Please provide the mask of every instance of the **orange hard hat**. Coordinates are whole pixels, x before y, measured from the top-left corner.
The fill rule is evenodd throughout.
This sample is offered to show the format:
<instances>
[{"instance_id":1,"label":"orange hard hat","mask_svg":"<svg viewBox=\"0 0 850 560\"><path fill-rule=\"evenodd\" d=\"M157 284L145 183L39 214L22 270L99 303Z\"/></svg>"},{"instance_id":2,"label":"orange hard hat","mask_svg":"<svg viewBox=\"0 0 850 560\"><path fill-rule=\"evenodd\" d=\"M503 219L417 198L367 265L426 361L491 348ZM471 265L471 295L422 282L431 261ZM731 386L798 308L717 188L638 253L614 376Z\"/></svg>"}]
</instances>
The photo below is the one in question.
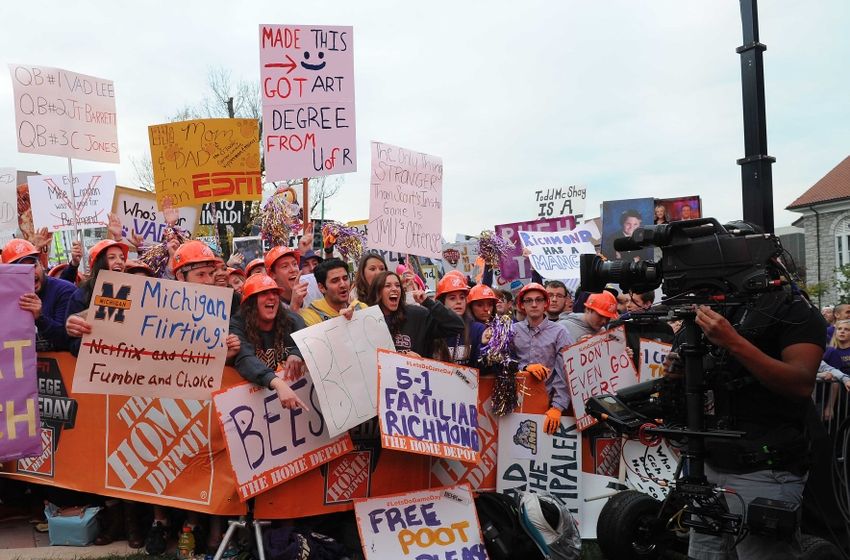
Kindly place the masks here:
<instances>
[{"instance_id":1,"label":"orange hard hat","mask_svg":"<svg viewBox=\"0 0 850 560\"><path fill-rule=\"evenodd\" d=\"M191 264L208 263L212 266L216 266L218 259L210 247L198 240L191 240L179 246L174 255L173 260L173 271L175 272L183 267Z\"/></svg>"},{"instance_id":2,"label":"orange hard hat","mask_svg":"<svg viewBox=\"0 0 850 560\"><path fill-rule=\"evenodd\" d=\"M20 259L30 256L39 256L39 250L31 243L23 239L16 238L8 242L2 251L2 262L8 264L13 263Z\"/></svg>"},{"instance_id":3,"label":"orange hard hat","mask_svg":"<svg viewBox=\"0 0 850 560\"><path fill-rule=\"evenodd\" d=\"M447 274L437 283L436 296L439 300L439 298L451 292L461 291L466 293L470 290L464 279L456 274Z\"/></svg>"},{"instance_id":4,"label":"orange hard hat","mask_svg":"<svg viewBox=\"0 0 850 560\"><path fill-rule=\"evenodd\" d=\"M241 303L243 303L251 296L264 292L274 290L281 296L283 291L270 276L259 274L248 277L243 286L242 292Z\"/></svg>"},{"instance_id":5,"label":"orange hard hat","mask_svg":"<svg viewBox=\"0 0 850 560\"><path fill-rule=\"evenodd\" d=\"M595 293L590 295L584 306L587 309L591 309L603 316L608 318L613 319L618 317L617 308L617 301L615 296L607 290L600 293Z\"/></svg>"},{"instance_id":6,"label":"orange hard hat","mask_svg":"<svg viewBox=\"0 0 850 560\"><path fill-rule=\"evenodd\" d=\"M69 265L68 263L61 263L51 268L48 272L48 276L56 278L59 278L61 274Z\"/></svg>"},{"instance_id":7,"label":"orange hard hat","mask_svg":"<svg viewBox=\"0 0 850 560\"><path fill-rule=\"evenodd\" d=\"M300 263L300 251L294 247L282 246L277 246L271 249L265 256L264 262L267 273L271 275L274 264L282 257L290 255L294 257L296 264Z\"/></svg>"},{"instance_id":8,"label":"orange hard hat","mask_svg":"<svg viewBox=\"0 0 850 560\"><path fill-rule=\"evenodd\" d=\"M152 268L147 264L143 262L134 260L131 260L126 262L125 269L125 273L133 274L140 271L144 271L148 277L155 277L155 274Z\"/></svg>"},{"instance_id":9,"label":"orange hard hat","mask_svg":"<svg viewBox=\"0 0 850 560\"><path fill-rule=\"evenodd\" d=\"M116 246L120 248L126 262L130 248L126 244L113 240L105 239L98 242L89 249L89 269L93 268L96 258L109 247Z\"/></svg>"},{"instance_id":10,"label":"orange hard hat","mask_svg":"<svg viewBox=\"0 0 850 560\"><path fill-rule=\"evenodd\" d=\"M235 274L243 277L244 278L246 277L246 273L241 268L237 268L229 267L227 269L228 276Z\"/></svg>"},{"instance_id":11,"label":"orange hard hat","mask_svg":"<svg viewBox=\"0 0 850 560\"><path fill-rule=\"evenodd\" d=\"M450 276L456 276L460 278L465 282L466 278L463 274L463 273L456 269L453 269L445 274L443 278Z\"/></svg>"},{"instance_id":12,"label":"orange hard hat","mask_svg":"<svg viewBox=\"0 0 850 560\"><path fill-rule=\"evenodd\" d=\"M264 267L264 261L262 257L258 257L249 262L245 269L246 276L250 274L253 269L260 266Z\"/></svg>"},{"instance_id":13,"label":"orange hard hat","mask_svg":"<svg viewBox=\"0 0 850 560\"><path fill-rule=\"evenodd\" d=\"M478 284L471 289L467 297L467 303L471 304L476 301L492 300L494 303L498 302L498 298L493 290L489 286L482 284Z\"/></svg>"},{"instance_id":14,"label":"orange hard hat","mask_svg":"<svg viewBox=\"0 0 850 560\"><path fill-rule=\"evenodd\" d=\"M532 282L527 284L521 288L517 295L518 306L522 312L523 306L522 301L525 294L532 291L539 291L545 296L545 300L547 307L550 301L548 293L543 285L536 282Z\"/></svg>"}]
</instances>

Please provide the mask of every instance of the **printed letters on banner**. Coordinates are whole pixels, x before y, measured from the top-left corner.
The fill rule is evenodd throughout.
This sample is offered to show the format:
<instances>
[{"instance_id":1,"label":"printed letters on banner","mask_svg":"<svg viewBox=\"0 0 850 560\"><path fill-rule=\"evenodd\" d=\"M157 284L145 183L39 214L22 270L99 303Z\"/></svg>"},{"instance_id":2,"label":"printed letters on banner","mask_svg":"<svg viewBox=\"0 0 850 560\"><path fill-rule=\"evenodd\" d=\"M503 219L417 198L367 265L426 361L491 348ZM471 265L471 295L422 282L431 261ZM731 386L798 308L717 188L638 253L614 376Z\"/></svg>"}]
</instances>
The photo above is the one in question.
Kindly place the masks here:
<instances>
[{"instance_id":1,"label":"printed letters on banner","mask_svg":"<svg viewBox=\"0 0 850 560\"><path fill-rule=\"evenodd\" d=\"M516 495L521 492L534 492L548 493L562 500L574 515L578 515L581 501L579 481L581 470L581 458L580 437L574 418L562 416L560 425L554 434L550 435L543 431L544 415L534 414L514 413L499 418L498 468L497 491L511 495Z\"/></svg>"},{"instance_id":2,"label":"printed letters on banner","mask_svg":"<svg viewBox=\"0 0 850 560\"><path fill-rule=\"evenodd\" d=\"M355 513L364 553L367 560L401 559L487 559L471 488L467 484L416 492L356 500Z\"/></svg>"},{"instance_id":3,"label":"printed letters on banner","mask_svg":"<svg viewBox=\"0 0 850 560\"><path fill-rule=\"evenodd\" d=\"M112 163L119 163L114 85L112 81L55 68L10 64L10 69L12 80L15 110L18 151L22 152Z\"/></svg>"},{"instance_id":4,"label":"printed letters on banner","mask_svg":"<svg viewBox=\"0 0 850 560\"><path fill-rule=\"evenodd\" d=\"M261 95L263 110L263 151L265 156L266 180L275 181L353 172L357 170L356 163L353 51L353 28L340 26L274 25L259 25Z\"/></svg>"},{"instance_id":5,"label":"printed letters on banner","mask_svg":"<svg viewBox=\"0 0 850 560\"><path fill-rule=\"evenodd\" d=\"M32 175L27 178L29 188L34 228L39 229L45 226L50 232L61 231L68 231L85 228L104 227L108 226L108 214L113 204L113 198L116 187L114 171L77 173L73 175L74 188L72 193L70 176L66 175Z\"/></svg>"},{"instance_id":6,"label":"printed letters on banner","mask_svg":"<svg viewBox=\"0 0 850 560\"><path fill-rule=\"evenodd\" d=\"M152 278L104 270L99 273L87 315L93 331L82 339L73 384L74 392L156 397L166 394L181 398L208 399L220 386L227 351L225 340L228 333L232 292L229 288Z\"/></svg>"},{"instance_id":7,"label":"printed letters on banner","mask_svg":"<svg viewBox=\"0 0 850 560\"><path fill-rule=\"evenodd\" d=\"M378 349L378 381L379 385L378 410L381 432L382 447L476 463L480 460L481 442L478 430L478 371L472 368Z\"/></svg>"},{"instance_id":8,"label":"printed letters on banner","mask_svg":"<svg viewBox=\"0 0 850 560\"><path fill-rule=\"evenodd\" d=\"M178 207L225 200L260 200L262 196L262 184L258 138L258 122L254 119L201 119L149 126L149 137L158 206L162 209L167 198Z\"/></svg>"},{"instance_id":9,"label":"printed letters on banner","mask_svg":"<svg viewBox=\"0 0 850 560\"><path fill-rule=\"evenodd\" d=\"M312 396L314 386L308 377L304 376L291 382L290 386L304 402L311 402L312 410L283 408L275 390L264 388L248 383L241 384L220 392L213 397L226 442L231 463L237 481L240 500L244 501L273 487L340 457L354 449L348 433L333 438L328 434L327 425Z\"/></svg>"},{"instance_id":10,"label":"printed letters on banner","mask_svg":"<svg viewBox=\"0 0 850 560\"><path fill-rule=\"evenodd\" d=\"M567 379L568 388L576 415L579 431L598 423L593 417L585 413L585 402L589 397L616 392L637 382L637 375L632 359L628 356L624 326L611 331L607 331L576 344L568 347L561 352Z\"/></svg>"},{"instance_id":11,"label":"printed letters on banner","mask_svg":"<svg viewBox=\"0 0 850 560\"><path fill-rule=\"evenodd\" d=\"M292 333L293 339L303 355L317 394L330 436L337 436L377 415L377 371L376 350L380 348L388 350L394 349L394 345L381 310L377 305L355 312L351 320L339 316Z\"/></svg>"}]
</instances>

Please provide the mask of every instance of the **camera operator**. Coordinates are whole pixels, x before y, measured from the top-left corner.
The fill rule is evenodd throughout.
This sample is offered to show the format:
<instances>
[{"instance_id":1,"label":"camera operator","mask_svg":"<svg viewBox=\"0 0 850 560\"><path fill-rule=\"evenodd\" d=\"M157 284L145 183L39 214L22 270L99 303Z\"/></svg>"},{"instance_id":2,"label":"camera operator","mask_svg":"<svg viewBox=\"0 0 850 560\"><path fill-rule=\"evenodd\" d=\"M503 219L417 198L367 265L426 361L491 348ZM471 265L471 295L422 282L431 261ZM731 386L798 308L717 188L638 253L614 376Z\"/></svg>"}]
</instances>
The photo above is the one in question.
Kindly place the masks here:
<instances>
[{"instance_id":1,"label":"camera operator","mask_svg":"<svg viewBox=\"0 0 850 560\"><path fill-rule=\"evenodd\" d=\"M727 354L722 383L714 383L715 417L728 420L723 428L746 432L743 438L735 440L706 439L706 476L711 483L739 496L747 506L755 498L762 497L800 504L809 468L810 444L806 423L813 406L811 396L824 347L824 318L806 300L786 289L762 294L752 306L731 308L727 317L705 305L697 306L695 323L703 332L708 342ZM736 545L732 535L717 536L691 532L689 558L718 560L728 558L777 560L797 557L801 552L799 530L786 541L751 534ZM681 362L674 351L665 362L666 373L681 374ZM731 513L744 515L741 500L730 496L726 501Z\"/></svg>"}]
</instances>

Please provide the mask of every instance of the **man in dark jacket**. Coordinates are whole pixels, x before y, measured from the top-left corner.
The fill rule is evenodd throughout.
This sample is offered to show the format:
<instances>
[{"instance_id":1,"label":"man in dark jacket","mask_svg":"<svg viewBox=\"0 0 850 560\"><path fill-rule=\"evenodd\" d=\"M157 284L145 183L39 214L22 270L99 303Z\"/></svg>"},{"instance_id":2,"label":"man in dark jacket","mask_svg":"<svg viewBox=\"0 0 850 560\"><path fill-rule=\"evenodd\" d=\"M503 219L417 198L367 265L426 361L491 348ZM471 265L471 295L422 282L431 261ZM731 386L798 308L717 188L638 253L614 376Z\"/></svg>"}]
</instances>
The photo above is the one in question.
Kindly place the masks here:
<instances>
[{"instance_id":1,"label":"man in dark jacket","mask_svg":"<svg viewBox=\"0 0 850 560\"><path fill-rule=\"evenodd\" d=\"M22 295L20 299L20 308L33 314L37 331L37 351L63 351L68 349L69 339L65 330L65 324L67 304L76 288L72 283L46 275L39 258L39 251L31 242L21 239L13 239L2 250L2 262L8 264L32 264L34 268L34 292Z\"/></svg>"}]
</instances>

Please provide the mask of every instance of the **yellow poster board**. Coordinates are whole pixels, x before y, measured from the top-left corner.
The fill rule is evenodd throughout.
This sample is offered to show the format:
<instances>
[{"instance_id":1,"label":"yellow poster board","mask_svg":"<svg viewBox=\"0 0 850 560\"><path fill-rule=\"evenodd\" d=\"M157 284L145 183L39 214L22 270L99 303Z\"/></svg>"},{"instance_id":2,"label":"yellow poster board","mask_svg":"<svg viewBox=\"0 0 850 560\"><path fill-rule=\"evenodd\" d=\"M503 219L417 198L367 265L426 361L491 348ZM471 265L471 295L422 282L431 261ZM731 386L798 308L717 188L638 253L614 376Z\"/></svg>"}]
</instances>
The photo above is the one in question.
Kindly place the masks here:
<instances>
[{"instance_id":1,"label":"yellow poster board","mask_svg":"<svg viewBox=\"0 0 850 560\"><path fill-rule=\"evenodd\" d=\"M262 195L262 182L260 170L259 135L258 122L254 119L201 119L149 126L149 136L157 202L160 209L169 197L175 206L193 206L208 202L228 200L260 200Z\"/></svg>"}]
</instances>

